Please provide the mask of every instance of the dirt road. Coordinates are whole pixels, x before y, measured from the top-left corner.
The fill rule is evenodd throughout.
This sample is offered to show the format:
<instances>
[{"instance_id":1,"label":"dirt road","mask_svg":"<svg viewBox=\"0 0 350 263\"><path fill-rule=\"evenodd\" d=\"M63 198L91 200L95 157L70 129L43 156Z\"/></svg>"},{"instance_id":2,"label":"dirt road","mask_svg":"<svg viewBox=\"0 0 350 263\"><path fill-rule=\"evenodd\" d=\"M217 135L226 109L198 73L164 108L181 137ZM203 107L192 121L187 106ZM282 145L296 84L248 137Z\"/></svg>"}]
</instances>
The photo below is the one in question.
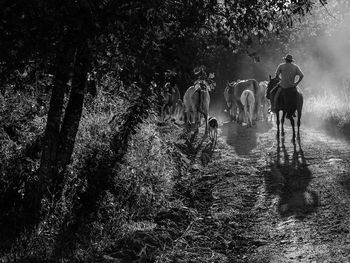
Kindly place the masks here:
<instances>
[{"instance_id":1,"label":"dirt road","mask_svg":"<svg viewBox=\"0 0 350 263\"><path fill-rule=\"evenodd\" d=\"M276 140L274 125L258 123L254 128L248 128L229 123L221 127L218 143L211 161L205 166L198 166L192 171L192 176L198 176L198 182L193 188L193 197L198 196L198 203L191 204L200 212L176 244L177 251L172 251L178 262L322 262L350 262L350 145L343 141L330 138L323 133L303 127L301 133L301 140L294 145L290 140L292 131L287 127L285 139Z\"/></svg>"},{"instance_id":2,"label":"dirt road","mask_svg":"<svg viewBox=\"0 0 350 263\"><path fill-rule=\"evenodd\" d=\"M300 141L295 146L289 140L291 131L285 138L285 143L282 139L279 146L277 141L275 147L267 148L269 139L273 141L273 133L261 134L258 141L268 149L265 166L259 173L262 183L257 192L257 200L253 208L256 214L254 225L251 232L259 238L265 237L266 243L251 253L248 258L248 262L350 262L350 179L349 168L350 148L347 143L330 138L321 133L312 130L304 129Z\"/></svg>"}]
</instances>

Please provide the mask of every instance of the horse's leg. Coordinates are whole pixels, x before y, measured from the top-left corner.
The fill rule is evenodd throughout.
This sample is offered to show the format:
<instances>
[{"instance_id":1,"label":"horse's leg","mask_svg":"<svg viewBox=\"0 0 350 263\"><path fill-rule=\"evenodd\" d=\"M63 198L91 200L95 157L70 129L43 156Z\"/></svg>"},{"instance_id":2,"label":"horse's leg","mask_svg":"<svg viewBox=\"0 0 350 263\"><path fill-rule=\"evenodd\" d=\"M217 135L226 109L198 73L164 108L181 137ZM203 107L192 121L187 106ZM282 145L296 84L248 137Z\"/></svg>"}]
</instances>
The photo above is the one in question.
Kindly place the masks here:
<instances>
[{"instance_id":1,"label":"horse's leg","mask_svg":"<svg viewBox=\"0 0 350 263\"><path fill-rule=\"evenodd\" d=\"M252 127L253 125L253 120L254 118L250 112L248 115L249 121L248 119L249 123L249 126Z\"/></svg>"},{"instance_id":2,"label":"horse's leg","mask_svg":"<svg viewBox=\"0 0 350 263\"><path fill-rule=\"evenodd\" d=\"M248 125L246 126L250 127L250 117L249 113L245 107L244 112L244 122Z\"/></svg>"},{"instance_id":3,"label":"horse's leg","mask_svg":"<svg viewBox=\"0 0 350 263\"><path fill-rule=\"evenodd\" d=\"M169 107L171 106L166 106L164 110L164 119L162 120L167 121L168 120L170 111Z\"/></svg>"},{"instance_id":4,"label":"horse's leg","mask_svg":"<svg viewBox=\"0 0 350 263\"><path fill-rule=\"evenodd\" d=\"M164 111L165 107L164 104L161 108L161 119L164 123L165 116L165 114Z\"/></svg>"},{"instance_id":5,"label":"horse's leg","mask_svg":"<svg viewBox=\"0 0 350 263\"><path fill-rule=\"evenodd\" d=\"M244 110L240 109L239 108L238 115L238 123L241 124L245 121L245 115Z\"/></svg>"},{"instance_id":6,"label":"horse's leg","mask_svg":"<svg viewBox=\"0 0 350 263\"><path fill-rule=\"evenodd\" d=\"M285 134L284 128L284 124L286 113L287 112L283 111L281 122L282 130L281 135L284 136Z\"/></svg>"},{"instance_id":7,"label":"horse's leg","mask_svg":"<svg viewBox=\"0 0 350 263\"><path fill-rule=\"evenodd\" d=\"M174 109L174 105L170 105L169 107L169 111L170 119L173 119L175 111Z\"/></svg>"},{"instance_id":8,"label":"horse's leg","mask_svg":"<svg viewBox=\"0 0 350 263\"><path fill-rule=\"evenodd\" d=\"M263 118L266 123L268 120L267 108L266 101L263 101Z\"/></svg>"},{"instance_id":9,"label":"horse's leg","mask_svg":"<svg viewBox=\"0 0 350 263\"><path fill-rule=\"evenodd\" d=\"M191 130L192 126L192 125L194 122L194 113L192 109L188 111L187 114L187 125L189 130Z\"/></svg>"},{"instance_id":10,"label":"horse's leg","mask_svg":"<svg viewBox=\"0 0 350 263\"><path fill-rule=\"evenodd\" d=\"M235 117L234 117L232 109L231 108L229 112L230 118L231 123L232 122L235 121Z\"/></svg>"},{"instance_id":11,"label":"horse's leg","mask_svg":"<svg viewBox=\"0 0 350 263\"><path fill-rule=\"evenodd\" d=\"M254 118L251 114L250 117L251 126L253 126Z\"/></svg>"},{"instance_id":12,"label":"horse's leg","mask_svg":"<svg viewBox=\"0 0 350 263\"><path fill-rule=\"evenodd\" d=\"M198 111L196 109L194 112L194 116L196 131L200 130L199 129L200 123L200 115Z\"/></svg>"},{"instance_id":13,"label":"horse's leg","mask_svg":"<svg viewBox=\"0 0 350 263\"><path fill-rule=\"evenodd\" d=\"M300 108L298 111L297 127L297 138L300 139L300 121L302 113L302 111Z\"/></svg>"},{"instance_id":14,"label":"horse's leg","mask_svg":"<svg viewBox=\"0 0 350 263\"><path fill-rule=\"evenodd\" d=\"M246 121L244 122L246 122L248 127L251 127L252 125L252 112L251 114L249 107L248 109L247 105L243 106L246 108L244 109ZM248 111L249 109L249 113Z\"/></svg>"},{"instance_id":15,"label":"horse's leg","mask_svg":"<svg viewBox=\"0 0 350 263\"><path fill-rule=\"evenodd\" d=\"M253 105L254 105L253 109L254 107L253 113L254 111L253 115L253 119L256 121L258 121L260 117L259 113L260 111L259 112L260 106L260 102L258 100L257 98Z\"/></svg>"},{"instance_id":16,"label":"horse's leg","mask_svg":"<svg viewBox=\"0 0 350 263\"><path fill-rule=\"evenodd\" d=\"M277 130L277 136L276 134L277 138L279 138L280 130L279 124L280 126L279 112L277 109L275 113L276 114L276 118Z\"/></svg>"},{"instance_id":17,"label":"horse's leg","mask_svg":"<svg viewBox=\"0 0 350 263\"><path fill-rule=\"evenodd\" d=\"M202 114L204 115L205 123L205 135L207 135L208 131L208 114L206 113Z\"/></svg>"},{"instance_id":18,"label":"horse's leg","mask_svg":"<svg viewBox=\"0 0 350 263\"><path fill-rule=\"evenodd\" d=\"M237 101L238 107L238 113L239 123L242 124L244 120L245 116L245 111L244 107L246 107L240 102L242 101Z\"/></svg>"},{"instance_id":19,"label":"horse's leg","mask_svg":"<svg viewBox=\"0 0 350 263\"><path fill-rule=\"evenodd\" d=\"M236 118L237 112L237 107L236 102L232 102L231 113L231 121L237 121L237 116Z\"/></svg>"},{"instance_id":20,"label":"horse's leg","mask_svg":"<svg viewBox=\"0 0 350 263\"><path fill-rule=\"evenodd\" d=\"M293 116L292 118L291 116L290 120L292 127L293 133L292 142L295 142L295 136L296 138L295 133L295 124Z\"/></svg>"},{"instance_id":21,"label":"horse's leg","mask_svg":"<svg viewBox=\"0 0 350 263\"><path fill-rule=\"evenodd\" d=\"M243 105L243 110L240 112L242 112L242 116L241 121L242 119L242 125L243 123L244 122L248 125L249 125L248 121L247 110L246 112L246 107L247 106Z\"/></svg>"},{"instance_id":22,"label":"horse's leg","mask_svg":"<svg viewBox=\"0 0 350 263\"><path fill-rule=\"evenodd\" d=\"M190 112L186 110L184 116L184 120L186 128L189 129L190 127Z\"/></svg>"},{"instance_id":23,"label":"horse's leg","mask_svg":"<svg viewBox=\"0 0 350 263\"><path fill-rule=\"evenodd\" d=\"M254 117L253 116L251 113L252 111L252 109L250 109L250 114L251 122L251 126L253 126Z\"/></svg>"},{"instance_id":24,"label":"horse's leg","mask_svg":"<svg viewBox=\"0 0 350 263\"><path fill-rule=\"evenodd\" d=\"M245 118L246 119L242 118L242 123L245 122L249 125L248 121L249 122L248 110L247 112L244 108L243 111L243 115Z\"/></svg>"}]
</instances>

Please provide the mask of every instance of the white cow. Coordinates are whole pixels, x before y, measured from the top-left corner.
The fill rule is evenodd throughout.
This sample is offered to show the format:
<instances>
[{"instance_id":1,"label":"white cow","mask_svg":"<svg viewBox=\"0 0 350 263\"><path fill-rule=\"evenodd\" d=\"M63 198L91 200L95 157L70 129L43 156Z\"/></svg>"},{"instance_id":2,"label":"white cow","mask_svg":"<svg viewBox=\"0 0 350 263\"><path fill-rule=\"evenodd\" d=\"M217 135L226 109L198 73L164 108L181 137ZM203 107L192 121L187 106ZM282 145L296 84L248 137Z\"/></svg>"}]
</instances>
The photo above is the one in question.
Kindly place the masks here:
<instances>
[{"instance_id":1,"label":"white cow","mask_svg":"<svg viewBox=\"0 0 350 263\"><path fill-rule=\"evenodd\" d=\"M209 90L210 92L210 87L204 80L202 83L198 83L194 86L189 87L185 93L183 100L185 108L186 124L195 123L198 130L200 123L200 114L202 114L205 120L205 135L208 131L208 119L210 99Z\"/></svg>"},{"instance_id":2,"label":"white cow","mask_svg":"<svg viewBox=\"0 0 350 263\"><path fill-rule=\"evenodd\" d=\"M244 116L243 117L245 122L251 127L253 123L254 110L255 106L255 100L254 93L250 90L244 90L241 95L240 99L243 106L244 114Z\"/></svg>"}]
</instances>

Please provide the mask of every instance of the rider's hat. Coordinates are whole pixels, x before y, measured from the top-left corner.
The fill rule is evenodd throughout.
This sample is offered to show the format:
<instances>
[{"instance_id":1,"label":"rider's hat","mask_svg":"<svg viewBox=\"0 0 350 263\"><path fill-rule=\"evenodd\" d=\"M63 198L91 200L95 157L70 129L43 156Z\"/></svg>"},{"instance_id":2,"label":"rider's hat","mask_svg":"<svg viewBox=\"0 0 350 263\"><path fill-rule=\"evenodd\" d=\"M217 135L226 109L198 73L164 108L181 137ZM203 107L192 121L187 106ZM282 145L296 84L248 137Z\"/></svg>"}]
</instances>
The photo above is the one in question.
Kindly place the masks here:
<instances>
[{"instance_id":1,"label":"rider's hat","mask_svg":"<svg viewBox=\"0 0 350 263\"><path fill-rule=\"evenodd\" d=\"M293 62L291 61L294 61L293 56L291 54L287 54L284 58L285 60Z\"/></svg>"}]
</instances>

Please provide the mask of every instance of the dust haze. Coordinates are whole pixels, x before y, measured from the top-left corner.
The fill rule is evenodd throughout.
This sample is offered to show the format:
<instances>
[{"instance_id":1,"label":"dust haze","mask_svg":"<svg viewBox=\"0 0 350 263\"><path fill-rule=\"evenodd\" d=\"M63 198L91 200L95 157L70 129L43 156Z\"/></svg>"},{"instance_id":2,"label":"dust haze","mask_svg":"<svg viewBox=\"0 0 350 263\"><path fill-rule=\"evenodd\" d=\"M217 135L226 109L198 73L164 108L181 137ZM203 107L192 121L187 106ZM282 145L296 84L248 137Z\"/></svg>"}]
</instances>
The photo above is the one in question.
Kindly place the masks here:
<instances>
[{"instance_id":1,"label":"dust haze","mask_svg":"<svg viewBox=\"0 0 350 263\"><path fill-rule=\"evenodd\" d=\"M311 14L302 19L301 22L295 24L293 31L290 36L290 41L282 46L278 41L264 46L256 47L257 51L261 58L260 62L255 62L246 55L245 57L232 62L240 65L236 71L224 81L232 81L237 79L254 78L260 81L268 79L269 75L273 76L279 63L283 62L283 58L287 53L291 53L295 59L295 63L300 66L305 76L299 86L303 93L305 101L304 109L308 111L313 111L318 109L307 109L307 102L310 98L316 101L323 97L323 99L332 97L332 104L347 105L350 100L350 7L350 1L334 1L328 1L327 9L320 6ZM224 112L222 104L225 104L223 96L224 85L218 85L218 90L214 94L211 106L213 114L217 116L221 121L227 121L227 117ZM304 118L304 123L308 120Z\"/></svg>"}]
</instances>

